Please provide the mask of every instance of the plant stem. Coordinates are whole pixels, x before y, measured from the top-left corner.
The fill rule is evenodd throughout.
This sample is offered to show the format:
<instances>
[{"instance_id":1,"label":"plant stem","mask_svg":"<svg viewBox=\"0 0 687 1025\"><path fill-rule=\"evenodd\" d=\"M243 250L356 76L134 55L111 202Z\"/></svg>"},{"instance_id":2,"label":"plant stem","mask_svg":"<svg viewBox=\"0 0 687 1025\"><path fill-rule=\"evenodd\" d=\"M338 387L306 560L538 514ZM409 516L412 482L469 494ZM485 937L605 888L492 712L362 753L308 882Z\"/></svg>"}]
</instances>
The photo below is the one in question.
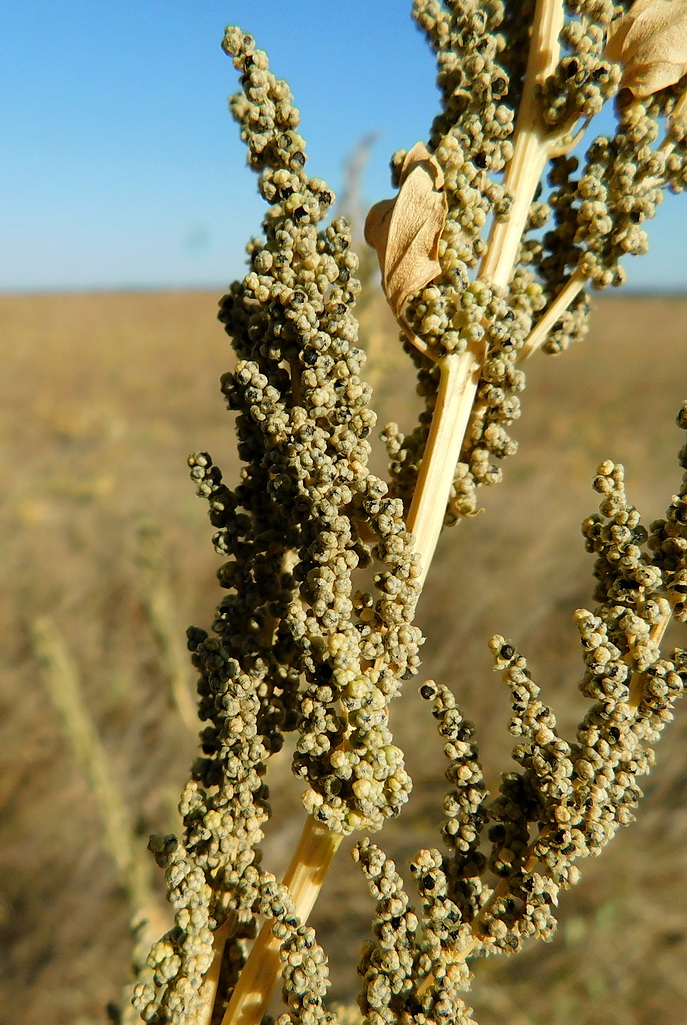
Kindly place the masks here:
<instances>
[{"instance_id":1,"label":"plant stem","mask_svg":"<svg viewBox=\"0 0 687 1025\"><path fill-rule=\"evenodd\" d=\"M562 0L538 0L535 10L532 37L522 98L514 131L514 152L506 170L504 184L513 201L507 221L494 221L479 274L481 280L504 288L509 282L534 195L547 162L560 141L560 132L552 136L541 118L536 90L555 69L559 59L560 48L558 39L565 20Z\"/></svg>"},{"instance_id":2,"label":"plant stem","mask_svg":"<svg viewBox=\"0 0 687 1025\"><path fill-rule=\"evenodd\" d=\"M560 143L560 133L551 138L541 117L535 89L555 69L559 56L558 38L564 23L563 0L539 0L535 13L532 39L522 100L515 127L513 156L506 169L505 186L514 201L507 221L494 222L478 277L489 284L505 287L510 281L533 198L553 149ZM475 397L486 352L470 349L461 355L444 357L440 362L441 375L438 395L420 473L408 516L408 528L414 533L422 569L421 584L425 580L436 546Z\"/></svg>"},{"instance_id":3,"label":"plant stem","mask_svg":"<svg viewBox=\"0 0 687 1025\"><path fill-rule=\"evenodd\" d=\"M227 938L227 923L214 933L214 955L212 963L203 981L200 996L200 1009L197 1013L195 1025L210 1025L212 1020Z\"/></svg>"},{"instance_id":4,"label":"plant stem","mask_svg":"<svg viewBox=\"0 0 687 1025\"><path fill-rule=\"evenodd\" d=\"M628 703L632 711L636 712L643 695L645 680L645 674L636 670L632 675L629 685L629 694ZM649 639L652 645L659 645L670 622L674 611L672 605L668 605L659 622L652 626Z\"/></svg>"},{"instance_id":5,"label":"plant stem","mask_svg":"<svg viewBox=\"0 0 687 1025\"><path fill-rule=\"evenodd\" d=\"M420 585L424 584L442 527L457 463L464 438L483 362L483 355L469 348L465 353L448 355L439 361L440 380L436 403L419 475L407 519L407 527L415 535L415 549L420 557L421 568Z\"/></svg>"},{"instance_id":6,"label":"plant stem","mask_svg":"<svg viewBox=\"0 0 687 1025\"><path fill-rule=\"evenodd\" d=\"M266 920L252 948L222 1020L222 1025L258 1025L266 1011L280 970L279 943L273 932L274 921ZM302 922L306 921L316 900L333 858L343 838L343 834L335 833L320 825L308 814L298 845L283 880L294 901L296 914Z\"/></svg>"},{"instance_id":7,"label":"plant stem","mask_svg":"<svg viewBox=\"0 0 687 1025\"><path fill-rule=\"evenodd\" d=\"M518 362L523 362L534 354L542 345L555 323L582 289L587 279L585 274L578 268L565 284L558 295L550 304L529 335L518 356Z\"/></svg>"}]
</instances>

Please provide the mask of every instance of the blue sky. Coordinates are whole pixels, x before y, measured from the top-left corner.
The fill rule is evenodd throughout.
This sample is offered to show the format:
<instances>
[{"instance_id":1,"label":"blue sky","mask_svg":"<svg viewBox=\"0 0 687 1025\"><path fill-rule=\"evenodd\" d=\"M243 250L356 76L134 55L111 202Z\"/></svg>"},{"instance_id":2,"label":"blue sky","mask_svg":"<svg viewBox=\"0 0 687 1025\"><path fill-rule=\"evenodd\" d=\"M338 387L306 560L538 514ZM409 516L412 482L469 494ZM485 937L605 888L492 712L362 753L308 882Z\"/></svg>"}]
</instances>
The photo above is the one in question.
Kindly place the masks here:
<instances>
[{"instance_id":1,"label":"blue sky","mask_svg":"<svg viewBox=\"0 0 687 1025\"><path fill-rule=\"evenodd\" d=\"M302 113L302 132L308 143L309 169L340 193L346 159L364 135L378 133L364 183L369 204L389 194L388 159L393 150L427 137L428 125L437 108L433 56L409 17L407 0L277 2L273 0L234 0L164 3L159 0L37 0L21 3L4 4L0 19L4 55L0 68L0 175L4 193L0 211L0 290L203 287L219 288L243 273L245 241L258 230L264 208L225 100L236 87L236 71L219 46L225 24L241 24L268 51L274 71L289 82ZM686 289L687 263L682 254L687 227L687 196L669 197L650 228L651 254L627 264L632 287Z\"/></svg>"}]
</instances>

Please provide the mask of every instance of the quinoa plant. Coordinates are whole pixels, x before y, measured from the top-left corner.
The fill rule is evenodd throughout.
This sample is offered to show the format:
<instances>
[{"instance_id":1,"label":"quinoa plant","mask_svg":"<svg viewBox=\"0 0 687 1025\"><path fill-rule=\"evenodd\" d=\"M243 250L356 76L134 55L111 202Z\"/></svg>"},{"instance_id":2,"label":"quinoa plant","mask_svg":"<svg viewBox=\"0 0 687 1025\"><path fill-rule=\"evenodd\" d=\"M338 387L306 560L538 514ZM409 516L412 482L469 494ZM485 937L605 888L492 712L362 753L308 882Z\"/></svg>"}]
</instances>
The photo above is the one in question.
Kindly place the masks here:
<instances>
[{"instance_id":1,"label":"quinoa plant","mask_svg":"<svg viewBox=\"0 0 687 1025\"><path fill-rule=\"evenodd\" d=\"M682 191L687 181L687 0L414 0L413 15L436 55L442 104L426 139L391 157L394 198L377 203L368 214L364 234L379 256L382 286L400 329L400 343L415 365L424 409L410 434L389 423L382 432L390 456L386 480L370 471L370 439L376 423L353 311L360 289L349 224L340 216L326 222L336 197L323 179L310 176L293 97L249 34L228 27L222 44L240 74L241 90L230 102L267 207L262 236L248 243L249 271L221 300L220 316L236 354L221 389L236 418L241 478L231 487L206 452L190 456L191 476L209 505L224 592L210 630L190 628L187 640L197 672L202 748L181 798L182 836L153 836L149 846L165 874L175 925L154 945L134 991L134 1008L146 1023L258 1025L280 984L283 1004L277 1025L338 1022L327 1002L327 957L307 919L344 835L358 834L354 853L373 899L372 938L361 949L359 1010L366 1025L472 1023L466 997L477 958L518 952L528 938L552 936L559 892L578 881L578 861L598 853L632 815L658 739L687 680L686 651L663 651L668 621L687 619L687 474L663 517L646 528L625 495L622 466L605 460L593 478L601 509L582 524L586 547L595 557L594 606L575 611L583 658L581 689L590 703L574 737L565 740L514 642L497 635L489 642L495 667L511 693L513 760L494 796L486 791L474 726L461 706L461 680L419 679L422 637L413 619L441 529L476 513L478 487L501 481L501 462L517 449L507 430L518 417L528 358L562 351L587 331L590 290L623 284L623 258L646 251L646 228L667 189ZM449 783L440 831L402 873L372 837L408 800L412 784L391 730L390 703L414 677L436 720ZM303 785L304 829L282 881L262 862L260 846L270 813L265 775L287 732L296 736L291 768ZM607 103L615 111L614 132L594 136L592 121ZM687 430L687 403L677 420Z\"/></svg>"}]
</instances>

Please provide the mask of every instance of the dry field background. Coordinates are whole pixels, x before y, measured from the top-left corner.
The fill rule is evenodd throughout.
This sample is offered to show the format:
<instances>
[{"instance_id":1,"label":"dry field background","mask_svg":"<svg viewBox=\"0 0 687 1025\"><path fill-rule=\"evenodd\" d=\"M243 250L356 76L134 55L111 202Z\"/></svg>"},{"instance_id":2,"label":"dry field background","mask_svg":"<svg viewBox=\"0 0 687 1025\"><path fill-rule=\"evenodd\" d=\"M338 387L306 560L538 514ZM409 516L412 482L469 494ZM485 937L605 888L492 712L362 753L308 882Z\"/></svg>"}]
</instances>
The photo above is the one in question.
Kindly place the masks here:
<instances>
[{"instance_id":1,"label":"dry field background","mask_svg":"<svg viewBox=\"0 0 687 1025\"><path fill-rule=\"evenodd\" d=\"M4 584L0 598L4 663L1 688L0 857L0 1025L87 1025L105 1021L105 1002L120 999L131 951L125 850L115 864L117 834L106 841L100 808L107 803L136 831L135 849L159 901L160 878L144 852L148 834L176 829L175 804L195 751L195 737L177 710L194 688L182 647L187 624L207 625L219 596L205 504L195 497L184 463L189 450L208 449L233 483L237 470L231 423L216 383L230 358L227 340L215 319L216 295L202 293L0 296L0 334L4 342L0 414L4 487L0 524ZM491 670L485 642L494 631L507 635L529 657L533 673L569 734L584 706L576 689L581 663L571 613L591 601L591 557L583 551L579 522L597 507L590 483L598 463L607 456L626 464L629 494L648 521L663 512L680 479L675 454L683 440L673 420L687 389L687 299L616 297L599 299L588 340L560 358L539 356L530 364L522 418L514 429L521 451L504 465L505 482L482 496L485 513L445 533L421 604L420 621L427 635L423 673L450 682L477 727L490 781L509 765L506 690ZM666 734L636 822L597 860L582 864L583 882L562 899L560 928L553 944L532 943L519 958L480 964L472 1002L481 1025L675 1025L687 1021L687 708L678 708L678 719ZM416 782L412 804L383 834L401 864L420 846L434 846L444 786L441 750L431 716L412 681L392 717ZM370 908L362 880L344 850L313 919L332 958L333 997L350 1001L356 989L355 954L369 927ZM374 299L364 314L380 419L411 423L414 391L383 308ZM302 822L297 793L283 756L273 786L273 819L265 860L281 869ZM83 700L64 705L77 678Z\"/></svg>"}]
</instances>

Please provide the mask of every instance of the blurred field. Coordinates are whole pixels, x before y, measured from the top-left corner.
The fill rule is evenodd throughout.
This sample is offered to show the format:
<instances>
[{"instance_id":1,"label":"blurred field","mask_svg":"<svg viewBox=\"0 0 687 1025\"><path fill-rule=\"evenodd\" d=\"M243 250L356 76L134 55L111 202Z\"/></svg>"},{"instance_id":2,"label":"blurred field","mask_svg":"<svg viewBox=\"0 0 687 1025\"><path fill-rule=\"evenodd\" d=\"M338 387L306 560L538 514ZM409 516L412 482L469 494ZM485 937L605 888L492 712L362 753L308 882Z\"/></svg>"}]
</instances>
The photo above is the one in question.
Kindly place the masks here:
<instances>
[{"instance_id":1,"label":"blurred field","mask_svg":"<svg viewBox=\"0 0 687 1025\"><path fill-rule=\"evenodd\" d=\"M219 596L205 504L195 497L184 460L192 449L208 449L233 483L237 470L231 424L216 383L230 360L228 343L215 319L216 295L202 293L0 296L0 334L4 343L0 428L4 481L0 536L5 583L0 600L5 660L1 690L0 857L0 1025L86 1025L105 1021L105 1003L120 998L132 951L128 930L131 896L161 883L144 853L148 833L176 829L175 804L195 751L195 738L178 710L194 688L182 648L187 624L207 625ZM683 439L673 420L687 389L687 299L605 298L598 303L589 340L559 358L540 356L530 365L522 419L513 429L522 449L504 466L505 484L482 494L485 513L445 534L421 604L420 620L427 634L423 673L449 682L476 723L490 780L509 765L506 691L491 671L485 643L496 630L518 644L569 734L584 708L576 689L581 664L571 614L591 601L591 559L582 548L579 521L597 507L589 481L606 456L626 463L630 495L649 521L663 511L680 479L675 454ZM481 964L472 1000L479 1025L675 1025L687 1020L687 708L663 740L637 823L619 835L601 859L581 865L584 882L562 900L561 927L553 944L534 943L520 958ZM383 835L401 864L420 846L434 846L443 792L442 755L431 717L412 682L394 717L416 781L413 804ZM351 1000L357 988L353 957L369 927L370 910L362 880L344 851L313 920L332 958L333 997ZM364 315L381 420L412 421L413 390L385 311L374 301ZM265 858L279 871L301 824L296 785L287 777L273 782L274 820ZM116 837L106 842L99 807L122 798L120 840L132 826L141 840L115 863ZM88 767L77 736L95 728L103 749ZM64 681L78 678L86 710L69 703Z\"/></svg>"}]
</instances>

